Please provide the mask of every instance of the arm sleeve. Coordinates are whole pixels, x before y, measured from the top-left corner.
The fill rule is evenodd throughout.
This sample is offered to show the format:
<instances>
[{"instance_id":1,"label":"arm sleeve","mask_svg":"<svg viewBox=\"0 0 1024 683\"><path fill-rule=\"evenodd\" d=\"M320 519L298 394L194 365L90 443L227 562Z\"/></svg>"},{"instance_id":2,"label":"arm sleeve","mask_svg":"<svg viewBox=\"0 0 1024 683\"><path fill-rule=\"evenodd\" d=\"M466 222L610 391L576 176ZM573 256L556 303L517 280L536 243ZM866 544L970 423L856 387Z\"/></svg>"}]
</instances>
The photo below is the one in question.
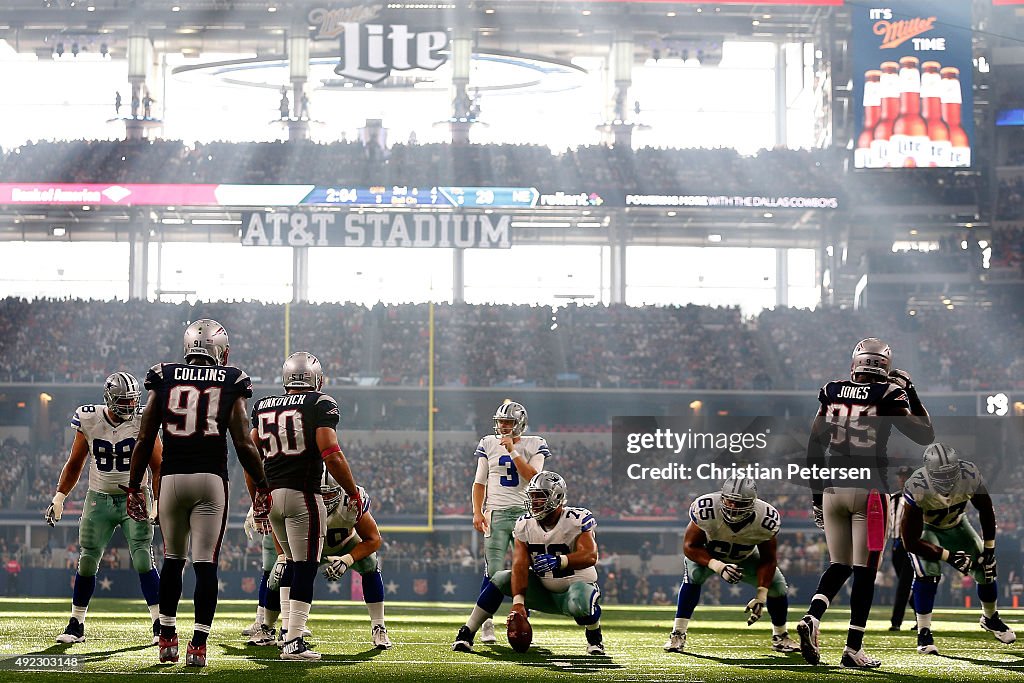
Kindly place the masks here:
<instances>
[{"instance_id":1,"label":"arm sleeve","mask_svg":"<svg viewBox=\"0 0 1024 683\"><path fill-rule=\"evenodd\" d=\"M486 486L488 477L488 464L486 456L478 458L477 467L474 479L474 483Z\"/></svg>"},{"instance_id":2,"label":"arm sleeve","mask_svg":"<svg viewBox=\"0 0 1024 683\"><path fill-rule=\"evenodd\" d=\"M323 395L318 400L316 404L316 427L328 427L336 430L340 420L340 408L335 400L331 396Z\"/></svg>"},{"instance_id":3,"label":"arm sleeve","mask_svg":"<svg viewBox=\"0 0 1024 683\"><path fill-rule=\"evenodd\" d=\"M592 531L596 529L597 524L596 520L590 510L585 509L581 509L582 517L580 524L580 531L583 532Z\"/></svg>"},{"instance_id":4,"label":"arm sleeve","mask_svg":"<svg viewBox=\"0 0 1024 683\"><path fill-rule=\"evenodd\" d=\"M239 371L239 376L235 383L239 394L247 398L252 398L253 393L251 378L243 371Z\"/></svg>"}]
</instances>

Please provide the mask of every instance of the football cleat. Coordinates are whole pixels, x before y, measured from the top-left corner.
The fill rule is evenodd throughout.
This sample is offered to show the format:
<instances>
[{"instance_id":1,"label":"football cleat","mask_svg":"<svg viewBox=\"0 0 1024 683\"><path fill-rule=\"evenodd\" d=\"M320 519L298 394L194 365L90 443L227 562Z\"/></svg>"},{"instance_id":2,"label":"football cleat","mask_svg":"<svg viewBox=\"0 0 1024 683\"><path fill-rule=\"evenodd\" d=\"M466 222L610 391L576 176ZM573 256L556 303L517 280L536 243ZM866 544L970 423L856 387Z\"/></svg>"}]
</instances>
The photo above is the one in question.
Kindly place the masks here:
<instances>
[{"instance_id":1,"label":"football cleat","mask_svg":"<svg viewBox=\"0 0 1024 683\"><path fill-rule=\"evenodd\" d=\"M893 632L897 632L901 630L901 629L900 625L893 624L888 627L888 631Z\"/></svg>"},{"instance_id":2,"label":"football cleat","mask_svg":"<svg viewBox=\"0 0 1024 683\"><path fill-rule=\"evenodd\" d=\"M881 661L869 655L862 649L855 651L845 646L841 661L842 667L853 668L876 668L881 666Z\"/></svg>"},{"instance_id":3,"label":"football cleat","mask_svg":"<svg viewBox=\"0 0 1024 683\"><path fill-rule=\"evenodd\" d=\"M241 631L241 635L246 636L252 636L254 632L258 630L261 625L260 621L255 621Z\"/></svg>"},{"instance_id":4,"label":"football cleat","mask_svg":"<svg viewBox=\"0 0 1024 683\"><path fill-rule=\"evenodd\" d=\"M252 646L269 646L276 645L275 629L269 627L264 624L259 624L257 629L252 632L250 637L246 644Z\"/></svg>"},{"instance_id":5,"label":"football cleat","mask_svg":"<svg viewBox=\"0 0 1024 683\"><path fill-rule=\"evenodd\" d=\"M982 616L979 622L980 626L985 630L993 633L994 637L1001 643L1008 644L1015 642L1016 638L1015 633L1002 621L997 610L991 617Z\"/></svg>"},{"instance_id":6,"label":"football cleat","mask_svg":"<svg viewBox=\"0 0 1024 683\"><path fill-rule=\"evenodd\" d=\"M795 641L790 637L788 631L778 635L773 635L771 641L771 649L776 652L790 653L797 652L801 650L800 644Z\"/></svg>"},{"instance_id":7,"label":"football cleat","mask_svg":"<svg viewBox=\"0 0 1024 683\"><path fill-rule=\"evenodd\" d=\"M815 665L820 664L820 655L818 639L820 621L812 616L808 614L801 619L797 626L797 630L800 641L800 651L806 662Z\"/></svg>"},{"instance_id":8,"label":"football cleat","mask_svg":"<svg viewBox=\"0 0 1024 683\"><path fill-rule=\"evenodd\" d=\"M687 633L673 630L670 634L669 640L665 644L663 648L665 652L683 653L687 637Z\"/></svg>"},{"instance_id":9,"label":"football cleat","mask_svg":"<svg viewBox=\"0 0 1024 683\"><path fill-rule=\"evenodd\" d=\"M493 644L497 642L493 620L489 618L490 619L485 620L480 629L480 635L481 643L486 644Z\"/></svg>"},{"instance_id":10,"label":"football cleat","mask_svg":"<svg viewBox=\"0 0 1024 683\"><path fill-rule=\"evenodd\" d=\"M56 642L67 644L85 642L84 626L76 617L71 617L65 631L56 637Z\"/></svg>"},{"instance_id":11,"label":"football cleat","mask_svg":"<svg viewBox=\"0 0 1024 683\"><path fill-rule=\"evenodd\" d=\"M938 648L934 645L934 639L930 628L923 628L918 631L917 638L917 651L922 654L939 654Z\"/></svg>"},{"instance_id":12,"label":"football cleat","mask_svg":"<svg viewBox=\"0 0 1024 683\"><path fill-rule=\"evenodd\" d=\"M177 634L169 638L165 638L161 635L159 638L159 660L161 663L172 662L177 662L179 659L179 647Z\"/></svg>"},{"instance_id":13,"label":"football cleat","mask_svg":"<svg viewBox=\"0 0 1024 683\"><path fill-rule=\"evenodd\" d=\"M452 650L458 652L473 652L472 648L474 640L474 636L466 625L463 625L459 630L455 641L452 646Z\"/></svg>"},{"instance_id":14,"label":"football cleat","mask_svg":"<svg viewBox=\"0 0 1024 683\"><path fill-rule=\"evenodd\" d=\"M160 627L159 619L154 619L152 627L152 639L151 644L155 645L159 645Z\"/></svg>"},{"instance_id":15,"label":"football cleat","mask_svg":"<svg viewBox=\"0 0 1024 683\"><path fill-rule=\"evenodd\" d=\"M284 660L299 660L312 661L321 659L321 654L314 651L301 635L285 643L280 654L280 658Z\"/></svg>"},{"instance_id":16,"label":"football cleat","mask_svg":"<svg viewBox=\"0 0 1024 683\"><path fill-rule=\"evenodd\" d=\"M207 648L205 644L196 646L190 641L187 646L186 661L185 665L189 667L207 667L207 655L206 657Z\"/></svg>"},{"instance_id":17,"label":"football cleat","mask_svg":"<svg viewBox=\"0 0 1024 683\"><path fill-rule=\"evenodd\" d=\"M283 648L288 639L287 636L287 629L282 628L277 635L275 643L278 648Z\"/></svg>"},{"instance_id":18,"label":"football cleat","mask_svg":"<svg viewBox=\"0 0 1024 683\"><path fill-rule=\"evenodd\" d=\"M373 626L371 636L373 646L380 650L387 650L392 648L392 644L389 639L386 627L378 624Z\"/></svg>"},{"instance_id":19,"label":"football cleat","mask_svg":"<svg viewBox=\"0 0 1024 683\"><path fill-rule=\"evenodd\" d=\"M605 651L603 643L601 628L591 630L589 629L585 630L586 639L588 644L586 651L588 655L605 655Z\"/></svg>"}]
</instances>

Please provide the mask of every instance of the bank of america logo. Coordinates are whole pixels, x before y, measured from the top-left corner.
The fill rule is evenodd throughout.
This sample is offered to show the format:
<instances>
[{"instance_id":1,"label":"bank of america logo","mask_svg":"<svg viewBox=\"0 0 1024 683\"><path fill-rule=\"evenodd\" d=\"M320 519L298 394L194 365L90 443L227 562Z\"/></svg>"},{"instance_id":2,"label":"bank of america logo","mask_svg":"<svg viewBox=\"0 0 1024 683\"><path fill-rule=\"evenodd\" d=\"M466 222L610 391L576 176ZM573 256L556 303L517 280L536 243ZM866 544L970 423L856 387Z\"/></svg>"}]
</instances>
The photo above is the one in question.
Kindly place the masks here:
<instances>
[{"instance_id":1,"label":"bank of america logo","mask_svg":"<svg viewBox=\"0 0 1024 683\"><path fill-rule=\"evenodd\" d=\"M102 194L115 203L119 202L131 194L132 192L126 188L114 185L102 191Z\"/></svg>"}]
</instances>

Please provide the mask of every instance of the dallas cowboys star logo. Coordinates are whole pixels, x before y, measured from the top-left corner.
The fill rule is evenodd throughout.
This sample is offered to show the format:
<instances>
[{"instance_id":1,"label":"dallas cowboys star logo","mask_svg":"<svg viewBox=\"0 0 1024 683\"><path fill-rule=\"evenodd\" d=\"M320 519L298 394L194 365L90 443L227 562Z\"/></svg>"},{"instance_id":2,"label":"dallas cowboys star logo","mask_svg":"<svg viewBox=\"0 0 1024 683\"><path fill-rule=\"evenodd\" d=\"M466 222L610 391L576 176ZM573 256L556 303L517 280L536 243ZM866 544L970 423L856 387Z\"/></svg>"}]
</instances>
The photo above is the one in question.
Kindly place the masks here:
<instances>
[{"instance_id":1,"label":"dallas cowboys star logo","mask_svg":"<svg viewBox=\"0 0 1024 683\"><path fill-rule=\"evenodd\" d=\"M400 586L393 581L394 580L390 580L385 586L386 592L389 594L396 594Z\"/></svg>"}]
</instances>

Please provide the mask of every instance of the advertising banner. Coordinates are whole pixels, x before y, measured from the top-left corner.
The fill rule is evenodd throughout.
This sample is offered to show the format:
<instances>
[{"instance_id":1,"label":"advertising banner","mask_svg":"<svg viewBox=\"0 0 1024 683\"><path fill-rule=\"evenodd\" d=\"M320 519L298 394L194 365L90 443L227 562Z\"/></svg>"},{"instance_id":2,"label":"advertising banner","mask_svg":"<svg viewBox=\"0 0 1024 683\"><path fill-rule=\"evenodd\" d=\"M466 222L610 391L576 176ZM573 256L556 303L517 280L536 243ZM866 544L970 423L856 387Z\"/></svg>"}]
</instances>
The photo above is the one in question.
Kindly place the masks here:
<instances>
[{"instance_id":1,"label":"advertising banner","mask_svg":"<svg viewBox=\"0 0 1024 683\"><path fill-rule=\"evenodd\" d=\"M855 143L854 164L856 168L970 167L973 135L971 0L949 0L939 3L928 0L894 0L889 3L851 4L853 26Z\"/></svg>"}]
</instances>

